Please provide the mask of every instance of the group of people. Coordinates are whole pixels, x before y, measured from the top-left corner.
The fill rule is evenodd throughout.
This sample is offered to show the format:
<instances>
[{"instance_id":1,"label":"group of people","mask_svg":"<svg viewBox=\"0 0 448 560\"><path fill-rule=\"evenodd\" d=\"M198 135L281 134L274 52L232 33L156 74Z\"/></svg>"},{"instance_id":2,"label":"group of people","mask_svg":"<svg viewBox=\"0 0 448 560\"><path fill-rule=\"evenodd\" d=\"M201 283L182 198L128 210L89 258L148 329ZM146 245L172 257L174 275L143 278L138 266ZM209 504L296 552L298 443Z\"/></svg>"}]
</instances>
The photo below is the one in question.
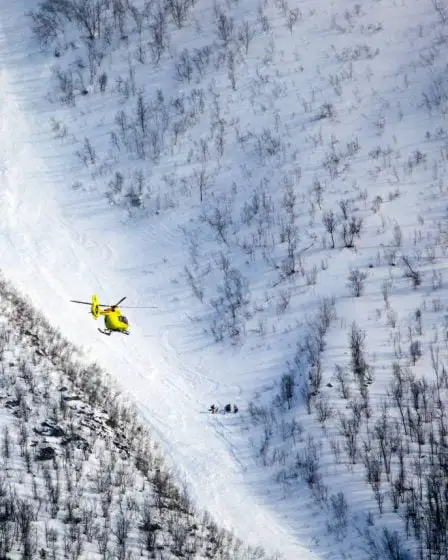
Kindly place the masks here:
<instances>
[{"instance_id":1,"label":"group of people","mask_svg":"<svg viewBox=\"0 0 448 560\"><path fill-rule=\"evenodd\" d=\"M224 406L223 411L225 413L229 413L234 412L232 413L237 413L239 410L238 406L234 403L233 406L229 403ZM212 404L209 409L209 411L213 414L215 414L219 412L219 406Z\"/></svg>"}]
</instances>

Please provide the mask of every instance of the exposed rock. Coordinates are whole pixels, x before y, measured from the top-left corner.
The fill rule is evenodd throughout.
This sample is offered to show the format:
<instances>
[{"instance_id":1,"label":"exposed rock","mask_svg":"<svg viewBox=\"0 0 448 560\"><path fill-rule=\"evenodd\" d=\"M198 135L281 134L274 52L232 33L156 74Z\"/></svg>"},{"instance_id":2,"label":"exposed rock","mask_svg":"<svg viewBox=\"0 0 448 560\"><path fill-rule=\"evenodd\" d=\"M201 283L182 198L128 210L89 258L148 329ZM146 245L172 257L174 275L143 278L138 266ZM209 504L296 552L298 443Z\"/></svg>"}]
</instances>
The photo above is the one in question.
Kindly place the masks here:
<instances>
[{"instance_id":1,"label":"exposed rock","mask_svg":"<svg viewBox=\"0 0 448 560\"><path fill-rule=\"evenodd\" d=\"M40 448L36 457L36 460L42 461L51 460L55 457L56 453L54 448L50 446L46 446Z\"/></svg>"},{"instance_id":2,"label":"exposed rock","mask_svg":"<svg viewBox=\"0 0 448 560\"><path fill-rule=\"evenodd\" d=\"M59 426L47 421L41 423L42 428L34 428L35 433L46 436L55 437L62 437L65 435L65 431Z\"/></svg>"}]
</instances>

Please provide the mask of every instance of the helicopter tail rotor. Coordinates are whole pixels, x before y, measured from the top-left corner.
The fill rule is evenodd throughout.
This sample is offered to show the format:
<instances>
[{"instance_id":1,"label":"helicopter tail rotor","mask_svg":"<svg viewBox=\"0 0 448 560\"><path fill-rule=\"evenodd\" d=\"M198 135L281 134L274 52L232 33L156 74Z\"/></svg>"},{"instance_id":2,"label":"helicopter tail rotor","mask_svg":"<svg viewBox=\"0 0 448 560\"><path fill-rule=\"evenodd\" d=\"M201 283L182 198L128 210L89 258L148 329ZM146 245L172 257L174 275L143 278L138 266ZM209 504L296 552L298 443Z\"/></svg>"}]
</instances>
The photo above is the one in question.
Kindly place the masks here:
<instances>
[{"instance_id":1,"label":"helicopter tail rotor","mask_svg":"<svg viewBox=\"0 0 448 560\"><path fill-rule=\"evenodd\" d=\"M91 307L90 311L94 319L98 319L100 309L100 305L99 305L97 296L94 293L92 296Z\"/></svg>"}]
</instances>

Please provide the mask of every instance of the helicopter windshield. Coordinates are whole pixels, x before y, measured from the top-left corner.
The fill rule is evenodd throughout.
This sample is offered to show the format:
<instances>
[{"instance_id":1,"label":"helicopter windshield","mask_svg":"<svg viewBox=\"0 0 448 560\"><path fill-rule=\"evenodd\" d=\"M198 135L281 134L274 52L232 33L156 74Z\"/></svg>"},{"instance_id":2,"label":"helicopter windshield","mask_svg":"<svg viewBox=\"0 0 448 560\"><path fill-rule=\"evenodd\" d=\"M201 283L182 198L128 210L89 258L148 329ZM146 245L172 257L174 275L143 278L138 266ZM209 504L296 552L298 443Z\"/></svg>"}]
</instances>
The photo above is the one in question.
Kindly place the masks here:
<instances>
[{"instance_id":1,"label":"helicopter windshield","mask_svg":"<svg viewBox=\"0 0 448 560\"><path fill-rule=\"evenodd\" d=\"M127 317L123 316L119 316L119 321L123 323L128 324L128 322Z\"/></svg>"}]
</instances>

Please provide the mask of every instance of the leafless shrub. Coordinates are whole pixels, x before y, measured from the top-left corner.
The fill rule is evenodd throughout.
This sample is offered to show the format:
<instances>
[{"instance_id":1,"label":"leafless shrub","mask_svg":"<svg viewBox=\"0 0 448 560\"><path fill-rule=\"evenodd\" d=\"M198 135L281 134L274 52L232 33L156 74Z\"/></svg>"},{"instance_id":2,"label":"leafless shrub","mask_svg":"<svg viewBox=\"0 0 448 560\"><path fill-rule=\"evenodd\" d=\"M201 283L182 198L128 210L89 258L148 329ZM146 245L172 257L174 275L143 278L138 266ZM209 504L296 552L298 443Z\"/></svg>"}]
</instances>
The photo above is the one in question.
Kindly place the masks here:
<instances>
[{"instance_id":1,"label":"leafless shrub","mask_svg":"<svg viewBox=\"0 0 448 560\"><path fill-rule=\"evenodd\" d=\"M32 533L33 522L37 520L36 512L31 502L25 500L19 499L15 509L15 516L20 534L20 538L22 553L22 558L31 559L35 553L37 544L36 541L36 535Z\"/></svg>"},{"instance_id":2,"label":"leafless shrub","mask_svg":"<svg viewBox=\"0 0 448 560\"><path fill-rule=\"evenodd\" d=\"M334 233L336 232L337 224L338 226L338 221L336 216L332 210L324 213L323 218L323 223L326 230L330 235L332 244L331 249L335 247Z\"/></svg>"},{"instance_id":3,"label":"leafless shrub","mask_svg":"<svg viewBox=\"0 0 448 560\"><path fill-rule=\"evenodd\" d=\"M229 46L230 42L234 40L234 19L226 14L221 10L219 6L216 6L215 10L216 14L216 33L218 37L222 42L226 48Z\"/></svg>"},{"instance_id":4,"label":"leafless shrub","mask_svg":"<svg viewBox=\"0 0 448 560\"><path fill-rule=\"evenodd\" d=\"M69 106L74 106L76 102L75 101L75 85L72 72L70 69L65 71L61 70L58 66L53 70L56 80L57 84L57 88L58 98L60 102Z\"/></svg>"},{"instance_id":5,"label":"leafless shrub","mask_svg":"<svg viewBox=\"0 0 448 560\"><path fill-rule=\"evenodd\" d=\"M330 497L329 503L331 519L327 521L327 528L329 532L335 535L337 540L339 541L343 540L347 533L348 517L347 519L348 511L348 506L344 492L339 492L336 494L332 494Z\"/></svg>"},{"instance_id":6,"label":"leafless shrub","mask_svg":"<svg viewBox=\"0 0 448 560\"><path fill-rule=\"evenodd\" d=\"M265 15L264 10L263 4L260 2L258 6L258 11L257 9L258 15L258 22L260 26L263 33L267 33L271 30L271 25L268 17Z\"/></svg>"},{"instance_id":7,"label":"leafless shrub","mask_svg":"<svg viewBox=\"0 0 448 560\"><path fill-rule=\"evenodd\" d=\"M209 67L211 59L212 52L212 48L209 44L205 46L200 48L196 48L192 57L192 61L194 65L196 70L202 79L204 77L206 69Z\"/></svg>"},{"instance_id":8,"label":"leafless shrub","mask_svg":"<svg viewBox=\"0 0 448 560\"><path fill-rule=\"evenodd\" d=\"M100 90L101 93L104 93L106 90L108 82L108 76L106 72L102 72L99 76L98 79L98 83Z\"/></svg>"},{"instance_id":9,"label":"leafless shrub","mask_svg":"<svg viewBox=\"0 0 448 560\"><path fill-rule=\"evenodd\" d=\"M310 434L307 440L304 449L297 453L296 465L302 479L307 483L309 487L312 487L319 482L321 476L319 472L320 466L321 447Z\"/></svg>"},{"instance_id":10,"label":"leafless shrub","mask_svg":"<svg viewBox=\"0 0 448 560\"><path fill-rule=\"evenodd\" d=\"M319 393L321 387L323 376L322 366L321 361L319 356L319 360L310 368L308 376L310 394L314 399Z\"/></svg>"},{"instance_id":11,"label":"leafless shrub","mask_svg":"<svg viewBox=\"0 0 448 560\"><path fill-rule=\"evenodd\" d=\"M67 126L63 124L59 121L52 117L51 122L51 128L55 138L62 139L66 138L68 134L68 130Z\"/></svg>"},{"instance_id":12,"label":"leafless shrub","mask_svg":"<svg viewBox=\"0 0 448 560\"><path fill-rule=\"evenodd\" d=\"M315 117L315 120L334 119L335 117L335 110L333 104L327 102L322 105L321 106L318 111L318 112Z\"/></svg>"},{"instance_id":13,"label":"leafless shrub","mask_svg":"<svg viewBox=\"0 0 448 560\"><path fill-rule=\"evenodd\" d=\"M319 333L319 336L324 337L330 327L337 317L336 313L335 304L335 297L326 297L319 301L319 306L318 313L316 319L317 329Z\"/></svg>"},{"instance_id":14,"label":"leafless shrub","mask_svg":"<svg viewBox=\"0 0 448 560\"><path fill-rule=\"evenodd\" d=\"M124 177L120 172L116 171L113 178L109 182L109 186L111 194L115 196L121 195L123 193L124 183Z\"/></svg>"},{"instance_id":15,"label":"leafless shrub","mask_svg":"<svg viewBox=\"0 0 448 560\"><path fill-rule=\"evenodd\" d=\"M393 329L395 329L397 325L398 317L398 316L397 312L393 309L388 309L387 314L387 325Z\"/></svg>"},{"instance_id":16,"label":"leafless shrub","mask_svg":"<svg viewBox=\"0 0 448 560\"><path fill-rule=\"evenodd\" d=\"M341 394L344 399L349 399L350 397L349 377L347 371L339 365L335 365L335 371L334 375L336 380L339 384Z\"/></svg>"},{"instance_id":17,"label":"leafless shrub","mask_svg":"<svg viewBox=\"0 0 448 560\"><path fill-rule=\"evenodd\" d=\"M441 289L443 285L443 276L441 271L432 270L432 274L431 281L432 288L434 291L437 290Z\"/></svg>"},{"instance_id":18,"label":"leafless shrub","mask_svg":"<svg viewBox=\"0 0 448 560\"><path fill-rule=\"evenodd\" d=\"M411 552L406 547L400 534L396 531L392 531L383 526L380 538L373 538L367 531L366 536L366 542L368 543L370 552L369 558L381 558L385 560L411 560L413 556Z\"/></svg>"},{"instance_id":19,"label":"leafless shrub","mask_svg":"<svg viewBox=\"0 0 448 560\"><path fill-rule=\"evenodd\" d=\"M204 209L200 219L209 225L209 226L216 235L217 240L227 245L230 243L228 238L229 232L233 223L232 212L232 201L227 198L220 198L218 201L216 206L212 209Z\"/></svg>"},{"instance_id":20,"label":"leafless shrub","mask_svg":"<svg viewBox=\"0 0 448 560\"><path fill-rule=\"evenodd\" d=\"M363 222L362 218L353 216L351 216L350 220L343 223L341 229L341 237L346 248L353 248L355 239L356 238L360 239Z\"/></svg>"},{"instance_id":21,"label":"leafless shrub","mask_svg":"<svg viewBox=\"0 0 448 560\"><path fill-rule=\"evenodd\" d=\"M175 63L176 70L177 76L181 82L185 82L190 83L192 79L193 75L194 66L190 54L189 50L185 48L179 54Z\"/></svg>"},{"instance_id":22,"label":"leafless shrub","mask_svg":"<svg viewBox=\"0 0 448 560\"><path fill-rule=\"evenodd\" d=\"M53 2L50 1L43 5L38 10L31 13L30 15L32 19L32 31L43 46L46 46L50 44L57 38L58 34L64 27L64 21L60 10L53 10Z\"/></svg>"},{"instance_id":23,"label":"leafless shrub","mask_svg":"<svg viewBox=\"0 0 448 560\"><path fill-rule=\"evenodd\" d=\"M374 199L372 203L372 209L374 213L378 213L381 208L381 206L383 202L383 200L381 196L377 195Z\"/></svg>"},{"instance_id":24,"label":"leafless shrub","mask_svg":"<svg viewBox=\"0 0 448 560\"><path fill-rule=\"evenodd\" d=\"M96 150L92 145L89 139L86 137L84 140L84 142L82 150L77 150L76 154L85 166L93 165L97 162Z\"/></svg>"},{"instance_id":25,"label":"leafless shrub","mask_svg":"<svg viewBox=\"0 0 448 560\"><path fill-rule=\"evenodd\" d=\"M280 136L276 135L269 129L265 128L260 135L257 136L256 143L256 152L258 156L261 163L264 163L267 158L271 158L277 156L281 154L283 148L283 144L281 140Z\"/></svg>"},{"instance_id":26,"label":"leafless shrub","mask_svg":"<svg viewBox=\"0 0 448 560\"><path fill-rule=\"evenodd\" d=\"M426 154L422 152L419 150L415 150L409 157L407 162L406 165L406 169L407 173L412 174L413 169L418 166L425 163L427 158Z\"/></svg>"},{"instance_id":27,"label":"leafless shrub","mask_svg":"<svg viewBox=\"0 0 448 560\"><path fill-rule=\"evenodd\" d=\"M397 250L393 248L384 248L384 256L389 266L396 266L397 262Z\"/></svg>"},{"instance_id":28,"label":"leafless shrub","mask_svg":"<svg viewBox=\"0 0 448 560\"><path fill-rule=\"evenodd\" d=\"M355 464L358 456L358 437L360 426L360 418L354 415L352 418L348 418L341 413L339 416L339 432L344 438L344 447L349 458L352 464Z\"/></svg>"},{"instance_id":29,"label":"leafless shrub","mask_svg":"<svg viewBox=\"0 0 448 560\"><path fill-rule=\"evenodd\" d=\"M389 297L392 286L392 281L389 279L387 279L382 282L381 289L382 294L383 298L386 308L390 307L389 306Z\"/></svg>"},{"instance_id":30,"label":"leafless shrub","mask_svg":"<svg viewBox=\"0 0 448 560\"><path fill-rule=\"evenodd\" d=\"M149 195L149 191L146 183L144 174L142 170L138 170L133 173L132 180L128 186L127 192L125 196L127 199L131 207L135 208L139 208L143 206L143 202L145 197Z\"/></svg>"},{"instance_id":31,"label":"leafless shrub","mask_svg":"<svg viewBox=\"0 0 448 560\"><path fill-rule=\"evenodd\" d=\"M243 20L239 28L237 33L238 41L243 45L246 56L249 51L249 47L255 35L255 29L251 28L250 24L247 20Z\"/></svg>"},{"instance_id":32,"label":"leafless shrub","mask_svg":"<svg viewBox=\"0 0 448 560\"><path fill-rule=\"evenodd\" d=\"M402 260L405 266L404 276L407 278L411 279L414 289L416 289L421 283L421 276L420 272L416 271L411 264L409 258L403 255Z\"/></svg>"},{"instance_id":33,"label":"leafless shrub","mask_svg":"<svg viewBox=\"0 0 448 560\"><path fill-rule=\"evenodd\" d=\"M313 267L305 272L306 282L307 286L315 285L317 282L318 270L317 265L313 265Z\"/></svg>"},{"instance_id":34,"label":"leafless shrub","mask_svg":"<svg viewBox=\"0 0 448 560\"><path fill-rule=\"evenodd\" d=\"M232 50L228 50L227 55L226 64L227 62L227 73L231 86L234 91L236 90L236 67L235 56Z\"/></svg>"},{"instance_id":35,"label":"leafless shrub","mask_svg":"<svg viewBox=\"0 0 448 560\"><path fill-rule=\"evenodd\" d=\"M182 28L187 18L189 10L192 4L192 0L167 0L167 4L169 12L178 28Z\"/></svg>"},{"instance_id":36,"label":"leafless shrub","mask_svg":"<svg viewBox=\"0 0 448 560\"><path fill-rule=\"evenodd\" d=\"M194 296L201 302L203 302L204 294L204 287L202 283L192 272L186 265L184 269L187 278L187 282L191 289Z\"/></svg>"},{"instance_id":37,"label":"leafless shrub","mask_svg":"<svg viewBox=\"0 0 448 560\"><path fill-rule=\"evenodd\" d=\"M442 110L446 103L448 99L448 83L445 76L438 76L433 79L430 85L427 92L423 93L423 104L430 114L431 114L434 109Z\"/></svg>"},{"instance_id":38,"label":"leafless shrub","mask_svg":"<svg viewBox=\"0 0 448 560\"><path fill-rule=\"evenodd\" d=\"M348 285L353 296L356 297L360 297L364 292L365 285L365 281L367 277L367 273L363 272L356 268L351 269L349 276L349 281Z\"/></svg>"},{"instance_id":39,"label":"leafless shrub","mask_svg":"<svg viewBox=\"0 0 448 560\"><path fill-rule=\"evenodd\" d=\"M290 372L282 375L280 383L280 399L281 403L287 403L288 408L290 410L295 397L295 388L296 384L295 383L294 372Z\"/></svg>"},{"instance_id":40,"label":"leafless shrub","mask_svg":"<svg viewBox=\"0 0 448 560\"><path fill-rule=\"evenodd\" d=\"M296 7L297 8L290 9L288 10L287 17L287 21L286 25L292 35L293 34L293 30L297 23L301 21L302 17L302 14L300 8Z\"/></svg>"},{"instance_id":41,"label":"leafless shrub","mask_svg":"<svg viewBox=\"0 0 448 560\"><path fill-rule=\"evenodd\" d=\"M351 366L354 377L359 381L360 385L363 385L369 377L369 367L365 358L365 342L366 332L359 328L355 322L353 322L350 329L349 340L351 355Z\"/></svg>"},{"instance_id":42,"label":"leafless shrub","mask_svg":"<svg viewBox=\"0 0 448 560\"><path fill-rule=\"evenodd\" d=\"M332 406L328 397L321 396L320 398L316 399L315 406L318 421L324 426L327 421L333 417L334 411Z\"/></svg>"},{"instance_id":43,"label":"leafless shrub","mask_svg":"<svg viewBox=\"0 0 448 560\"><path fill-rule=\"evenodd\" d=\"M231 268L229 259L221 253L219 259L219 267L223 274L222 283L217 287L218 297L210 299L210 303L215 311L212 330L216 340L220 341L227 337L236 342L244 333L244 328L246 321L247 311L250 300L249 284L247 279L235 268Z\"/></svg>"},{"instance_id":44,"label":"leafless shrub","mask_svg":"<svg viewBox=\"0 0 448 560\"><path fill-rule=\"evenodd\" d=\"M443 1L444 0L432 0L432 3L435 10L439 18L439 23L443 26L447 25L448 21L448 9L446 5Z\"/></svg>"},{"instance_id":45,"label":"leafless shrub","mask_svg":"<svg viewBox=\"0 0 448 560\"><path fill-rule=\"evenodd\" d=\"M7 425L3 427L2 432L2 456L6 463L10 458L11 456L12 444L12 443L8 426Z\"/></svg>"},{"instance_id":46,"label":"leafless shrub","mask_svg":"<svg viewBox=\"0 0 448 560\"><path fill-rule=\"evenodd\" d=\"M112 531L116 539L118 556L119 560L125 560L127 553L127 542L129 537L129 533L131 528L131 521L128 515L121 510L115 518L115 522Z\"/></svg>"},{"instance_id":47,"label":"leafless shrub","mask_svg":"<svg viewBox=\"0 0 448 560\"><path fill-rule=\"evenodd\" d=\"M417 361L422 355L422 353L421 344L419 340L414 340L416 341L411 341L409 351L412 361L413 365L415 365Z\"/></svg>"},{"instance_id":48,"label":"leafless shrub","mask_svg":"<svg viewBox=\"0 0 448 560\"><path fill-rule=\"evenodd\" d=\"M151 40L149 43L152 55L153 61L156 65L160 62L162 56L169 46L167 20L166 22L167 12L160 5L156 10L150 27L151 35Z\"/></svg>"},{"instance_id":49,"label":"leafless shrub","mask_svg":"<svg viewBox=\"0 0 448 560\"><path fill-rule=\"evenodd\" d=\"M403 242L403 236L402 231L399 225L400 224L395 224L393 230L393 238L394 246L397 248L401 247Z\"/></svg>"},{"instance_id":50,"label":"leafless shrub","mask_svg":"<svg viewBox=\"0 0 448 560\"><path fill-rule=\"evenodd\" d=\"M282 315L286 311L289 306L291 298L291 294L290 290L282 289L280 289L278 298L276 306L276 309L277 315Z\"/></svg>"}]
</instances>

